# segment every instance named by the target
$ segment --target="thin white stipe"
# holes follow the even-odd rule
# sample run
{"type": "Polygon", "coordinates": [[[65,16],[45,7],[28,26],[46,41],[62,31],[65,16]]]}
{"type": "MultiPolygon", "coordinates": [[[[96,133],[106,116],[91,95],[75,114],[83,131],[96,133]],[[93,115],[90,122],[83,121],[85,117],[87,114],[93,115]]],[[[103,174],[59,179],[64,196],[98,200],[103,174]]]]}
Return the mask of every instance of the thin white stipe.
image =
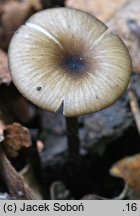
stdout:
{"type": "Polygon", "coordinates": [[[25,25],[38,31],[44,34],[51,39],[56,43],[63,49],[62,45],[61,44],[57,39],[57,38],[54,37],[50,32],[43,28],[38,25],[32,23],[28,23],[28,21],[25,25]]]}

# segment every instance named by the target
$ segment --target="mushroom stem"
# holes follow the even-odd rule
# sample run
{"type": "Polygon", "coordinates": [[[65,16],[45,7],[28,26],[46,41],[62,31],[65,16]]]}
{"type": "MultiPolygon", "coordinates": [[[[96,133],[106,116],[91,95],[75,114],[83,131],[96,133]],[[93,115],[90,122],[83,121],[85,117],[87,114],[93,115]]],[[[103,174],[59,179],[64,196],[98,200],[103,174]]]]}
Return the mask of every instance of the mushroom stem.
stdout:
{"type": "Polygon", "coordinates": [[[78,134],[78,118],[76,117],[66,117],[67,132],[68,148],[69,156],[73,157],[77,157],[79,155],[80,143],[79,137],[78,134]]]}

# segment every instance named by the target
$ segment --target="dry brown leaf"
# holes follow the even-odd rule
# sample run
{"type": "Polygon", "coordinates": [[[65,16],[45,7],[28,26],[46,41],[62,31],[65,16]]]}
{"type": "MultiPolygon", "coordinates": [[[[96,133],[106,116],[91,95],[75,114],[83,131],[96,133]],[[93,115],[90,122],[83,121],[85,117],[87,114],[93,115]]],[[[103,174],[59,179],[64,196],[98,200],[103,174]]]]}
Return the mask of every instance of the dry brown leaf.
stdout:
{"type": "Polygon", "coordinates": [[[33,6],[36,11],[39,11],[43,9],[43,4],[42,6],[41,0],[24,0],[24,1],[29,3],[33,6]]]}
{"type": "Polygon", "coordinates": [[[127,0],[94,0],[66,0],[66,3],[65,3],[67,7],[71,7],[73,8],[80,9],[89,13],[95,16],[100,19],[100,20],[105,21],[111,18],[119,9],[123,4],[127,2],[127,0]]]}
{"type": "Polygon", "coordinates": [[[122,8],[122,10],[109,22],[107,24],[111,30],[119,35],[128,48],[131,56],[132,57],[133,67],[134,71],[139,72],[140,72],[140,51],[139,53],[140,47],[140,1],[138,0],[131,0],[128,5],[125,6],[127,7],[122,8]]]}
{"type": "Polygon", "coordinates": [[[8,125],[6,126],[5,133],[5,139],[3,143],[3,146],[6,154],[11,157],[16,157],[18,155],[18,151],[23,147],[25,147],[27,148],[31,146],[31,137],[28,129],[22,126],[22,125],[18,123],[14,123],[10,125],[8,125]]]}
{"type": "Polygon", "coordinates": [[[131,188],[138,194],[140,194],[140,154],[135,154],[137,155],[127,157],[119,161],[115,164],[114,164],[110,170],[110,173],[115,176],[118,177],[122,177],[131,188]]]}
{"type": "Polygon", "coordinates": [[[12,0],[13,1],[4,1],[3,5],[1,2],[0,7],[0,47],[7,50],[9,42],[13,34],[25,21],[32,13],[33,15],[34,10],[33,6],[30,3],[26,2],[20,2],[12,0]]]}
{"type": "Polygon", "coordinates": [[[3,83],[9,84],[11,81],[11,77],[9,72],[8,65],[7,55],[4,51],[0,49],[0,84],[3,83]]]}

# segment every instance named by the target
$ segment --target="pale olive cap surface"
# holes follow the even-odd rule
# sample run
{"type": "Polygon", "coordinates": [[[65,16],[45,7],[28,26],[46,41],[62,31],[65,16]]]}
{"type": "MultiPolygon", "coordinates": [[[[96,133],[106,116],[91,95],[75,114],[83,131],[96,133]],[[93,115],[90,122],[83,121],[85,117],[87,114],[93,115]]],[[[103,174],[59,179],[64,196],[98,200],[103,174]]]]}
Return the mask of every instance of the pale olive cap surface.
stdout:
{"type": "Polygon", "coordinates": [[[78,10],[67,8],[57,8],[55,9],[48,9],[35,14],[22,26],[18,30],[14,35],[11,41],[9,49],[9,65],[12,78],[14,83],[20,92],[30,101],[42,108],[52,112],[57,112],[61,106],[64,116],[76,116],[95,112],[103,109],[109,106],[121,96],[126,88],[129,82],[132,68],[130,56],[126,47],[117,35],[111,33],[108,28],[104,24],[94,17],[84,12],[78,10]]]}

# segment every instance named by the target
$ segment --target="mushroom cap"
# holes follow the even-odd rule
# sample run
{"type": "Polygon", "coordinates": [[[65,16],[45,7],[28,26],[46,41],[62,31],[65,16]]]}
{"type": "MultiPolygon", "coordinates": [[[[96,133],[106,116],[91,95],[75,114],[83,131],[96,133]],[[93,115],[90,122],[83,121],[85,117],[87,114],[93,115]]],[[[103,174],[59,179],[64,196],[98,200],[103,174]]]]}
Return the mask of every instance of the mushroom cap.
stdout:
{"type": "Polygon", "coordinates": [[[109,106],[120,97],[128,85],[130,78],[132,66],[130,56],[127,49],[121,40],[117,35],[111,33],[105,24],[104,24],[96,18],[82,11],[68,8],[58,8],[54,9],[49,9],[36,13],[27,20],[27,22],[16,31],[10,43],[9,52],[9,65],[13,82],[21,93],[30,101],[42,108],[52,112],[57,112],[61,109],[62,113],[66,116],[76,116],[95,112],[103,109],[109,106]]]}

